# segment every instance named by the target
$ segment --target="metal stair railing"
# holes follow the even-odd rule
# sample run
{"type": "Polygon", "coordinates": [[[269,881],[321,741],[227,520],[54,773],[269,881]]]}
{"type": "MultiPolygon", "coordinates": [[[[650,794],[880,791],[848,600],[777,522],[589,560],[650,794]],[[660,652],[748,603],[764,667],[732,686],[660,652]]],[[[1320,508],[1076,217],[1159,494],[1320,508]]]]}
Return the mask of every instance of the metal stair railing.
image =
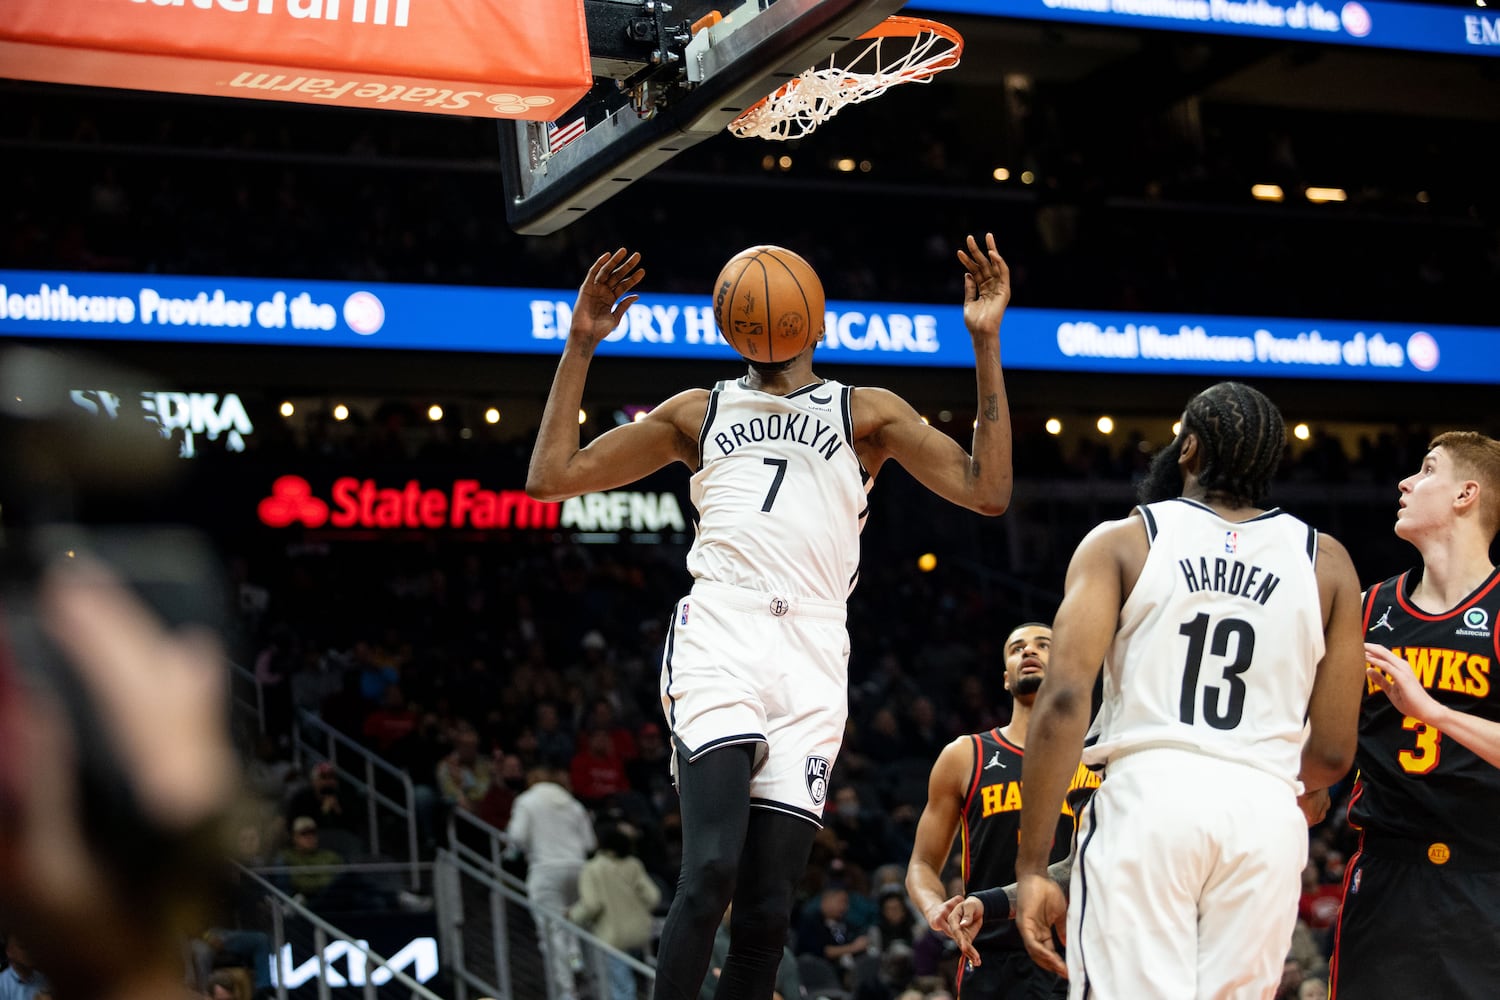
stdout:
{"type": "Polygon", "coordinates": [[[468,1000],[472,992],[480,997],[562,999],[557,993],[540,941],[547,927],[576,946],[580,962],[575,973],[592,979],[591,989],[579,984],[578,995],[609,996],[609,967],[612,962],[625,966],[649,995],[654,984],[655,967],[611,946],[558,913],[547,912],[529,900],[523,883],[506,873],[492,874],[484,857],[468,848],[462,854],[440,847],[434,862],[434,890],[440,948],[455,990],[455,1000],[468,1000]],[[470,918],[479,915],[468,906],[473,895],[485,895],[488,927],[472,927],[470,918]],[[487,950],[493,962],[490,970],[479,969],[474,945],[487,950]],[[525,914],[530,920],[515,919],[525,914]]]}
{"type": "Polygon", "coordinates": [[[273,982],[278,1000],[288,1000],[290,995],[286,982],[291,972],[286,957],[286,916],[292,914],[311,925],[313,933],[313,961],[317,969],[316,984],[318,1000],[331,1000],[330,971],[325,956],[331,940],[343,943],[349,951],[359,956],[363,962],[362,993],[364,1000],[378,1000],[376,978],[383,972],[387,981],[394,981],[408,991],[412,1000],[445,1000],[402,970],[392,966],[392,959],[381,955],[320,917],[254,872],[241,867],[242,876],[253,881],[272,902],[273,982]]]}
{"type": "Polygon", "coordinates": [[[372,853],[379,854],[381,850],[379,808],[384,807],[404,823],[407,843],[406,862],[412,889],[420,887],[420,867],[415,788],[409,775],[304,709],[300,709],[294,714],[292,748],[294,765],[305,773],[304,758],[331,763],[340,777],[364,796],[367,805],[368,841],[372,853]],[[399,784],[403,801],[398,801],[381,791],[376,783],[377,774],[385,775],[399,784]],[[340,760],[341,752],[344,760],[354,759],[360,768],[360,774],[350,770],[340,760]]]}

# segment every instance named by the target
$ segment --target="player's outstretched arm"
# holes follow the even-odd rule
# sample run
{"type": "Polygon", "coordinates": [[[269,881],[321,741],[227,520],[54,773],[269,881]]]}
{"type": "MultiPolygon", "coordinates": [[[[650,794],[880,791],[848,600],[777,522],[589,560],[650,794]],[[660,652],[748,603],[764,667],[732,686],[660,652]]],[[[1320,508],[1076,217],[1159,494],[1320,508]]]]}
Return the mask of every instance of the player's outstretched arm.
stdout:
{"type": "Polygon", "coordinates": [[[965,735],[949,743],[941,752],[930,773],[928,798],[918,823],[905,880],[908,897],[917,907],[933,930],[948,934],[944,907],[946,896],[942,876],[961,818],[962,801],[974,764],[973,740],[965,735]]]}
{"type": "Polygon", "coordinates": [[[536,500],[555,501],[631,483],[677,459],[693,466],[698,461],[696,433],[705,413],[706,390],[688,390],[651,411],[645,419],[613,429],[581,449],[578,418],[588,368],[597,346],[619,323],[638,296],[630,292],[644,277],[639,255],[622,248],[599,257],[590,268],[579,291],[563,353],[551,387],[528,470],[526,492],[536,500]]]}
{"type": "Polygon", "coordinates": [[[1345,548],[1332,537],[1319,532],[1317,578],[1324,619],[1325,653],[1318,666],[1308,707],[1309,732],[1302,753],[1300,780],[1308,790],[1326,788],[1343,778],[1352,764],[1357,744],[1359,710],[1364,688],[1360,589],[1354,568],[1345,548]]]}
{"type": "Polygon", "coordinates": [[[1421,684],[1408,662],[1383,645],[1366,643],[1363,648],[1369,665],[1365,668],[1368,679],[1384,692],[1398,711],[1437,729],[1466,747],[1495,767],[1500,767],[1500,724],[1458,711],[1435,700],[1421,684]]]}
{"type": "Polygon", "coordinates": [[[860,458],[872,475],[889,458],[893,458],[929,489],[956,504],[991,517],[1007,510],[1013,486],[1011,422],[1000,359],[999,328],[1012,294],[1008,267],[996,249],[993,234],[987,234],[983,251],[972,235],[957,256],[965,268],[964,317],[975,351],[978,396],[977,419],[970,453],[945,433],[924,423],[916,410],[895,394],[879,389],[858,389],[854,396],[856,434],[860,458]]]}

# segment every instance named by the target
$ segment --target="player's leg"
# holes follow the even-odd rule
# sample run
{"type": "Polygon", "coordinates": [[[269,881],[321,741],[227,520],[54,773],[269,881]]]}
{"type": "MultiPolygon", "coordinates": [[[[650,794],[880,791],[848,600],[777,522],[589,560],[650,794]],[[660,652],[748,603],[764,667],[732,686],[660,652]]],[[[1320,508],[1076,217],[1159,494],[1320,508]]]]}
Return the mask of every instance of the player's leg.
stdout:
{"type": "Polygon", "coordinates": [[[1198,783],[1176,779],[1173,772],[1201,761],[1195,754],[1153,749],[1111,764],[1108,775],[1082,814],[1069,901],[1067,951],[1070,998],[1096,1000],[1190,1000],[1196,996],[1197,897],[1207,873],[1202,858],[1204,832],[1194,796],[1182,795],[1182,787],[1199,788],[1198,783]]]}
{"type": "Polygon", "coordinates": [[[755,744],[735,744],[713,750],[690,762],[679,756],[678,779],[683,838],[683,861],[679,881],[660,938],[654,1000],[690,1000],[698,995],[708,968],[714,935],[734,891],[749,820],[749,789],[753,759],[758,749],[755,744]]]}
{"type": "Polygon", "coordinates": [[[1198,997],[1207,1000],[1257,1000],[1273,993],[1281,977],[1295,923],[1302,871],[1306,863],[1308,838],[1306,820],[1286,782],[1247,766],[1232,782],[1220,782],[1232,788],[1230,796],[1215,796],[1217,859],[1201,896],[1198,935],[1198,997]]]}
{"type": "Polygon", "coordinates": [[[1500,979],[1500,949],[1492,944],[1500,935],[1500,871],[1446,870],[1427,860],[1423,844],[1413,844],[1407,857],[1372,856],[1363,850],[1349,860],[1330,976],[1330,997],[1334,1000],[1391,1000],[1425,996],[1469,1000],[1493,997],[1500,979]]]}
{"type": "Polygon", "coordinates": [[[809,820],[770,809],[752,808],[734,896],[729,951],[719,979],[715,1000],[758,1000],[771,995],[786,941],[795,885],[803,873],[818,827],[809,820]]]}

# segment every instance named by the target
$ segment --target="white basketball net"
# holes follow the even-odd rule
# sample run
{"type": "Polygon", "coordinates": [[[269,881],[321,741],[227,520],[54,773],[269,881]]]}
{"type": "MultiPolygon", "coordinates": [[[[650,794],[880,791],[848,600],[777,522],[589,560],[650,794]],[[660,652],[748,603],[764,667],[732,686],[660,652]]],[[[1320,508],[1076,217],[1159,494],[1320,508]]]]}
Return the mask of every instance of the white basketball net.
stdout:
{"type": "Polygon", "coordinates": [[[831,56],[828,65],[812,67],[786,83],[761,102],[749,108],[727,127],[730,132],[740,138],[756,137],[773,140],[789,140],[807,135],[847,106],[881,96],[893,85],[928,82],[935,73],[957,66],[963,43],[924,27],[914,35],[878,35],[857,40],[864,43],[851,60],[846,57],[842,66],[835,64],[850,48],[831,56]]]}

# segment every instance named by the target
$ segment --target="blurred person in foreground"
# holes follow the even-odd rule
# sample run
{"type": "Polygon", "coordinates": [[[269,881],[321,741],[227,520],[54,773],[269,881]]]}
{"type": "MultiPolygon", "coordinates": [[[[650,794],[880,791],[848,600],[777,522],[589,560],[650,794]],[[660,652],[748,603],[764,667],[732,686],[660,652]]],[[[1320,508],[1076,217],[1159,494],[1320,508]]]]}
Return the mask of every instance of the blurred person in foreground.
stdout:
{"type": "Polygon", "coordinates": [[[49,1000],[51,994],[49,985],[44,975],[31,965],[31,959],[17,935],[11,934],[5,939],[4,954],[7,965],[0,973],[0,1000],[49,1000]]]}
{"type": "Polygon", "coordinates": [[[144,421],[90,422],[70,401],[71,386],[141,384],[58,353],[12,348],[0,352],[0,527],[0,825],[0,926],[23,928],[28,957],[48,973],[55,1000],[158,1000],[185,996],[183,942],[210,921],[205,909],[228,861],[222,822],[235,796],[237,768],[225,721],[225,673],[216,616],[227,604],[212,584],[213,562],[188,535],[137,528],[100,530],[80,526],[88,514],[127,509],[131,500],[159,511],[174,457],[144,421]]]}

